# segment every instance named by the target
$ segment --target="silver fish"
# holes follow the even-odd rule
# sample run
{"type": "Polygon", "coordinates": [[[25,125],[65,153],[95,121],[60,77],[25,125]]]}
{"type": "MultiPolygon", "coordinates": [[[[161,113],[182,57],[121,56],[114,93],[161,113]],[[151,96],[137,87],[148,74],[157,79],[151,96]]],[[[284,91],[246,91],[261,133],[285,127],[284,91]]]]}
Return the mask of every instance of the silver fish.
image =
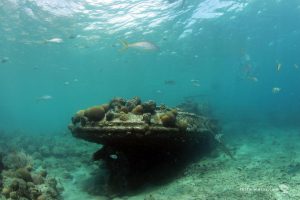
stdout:
{"type": "Polygon", "coordinates": [[[152,43],[148,41],[144,41],[132,43],[127,43],[129,42],[123,41],[121,39],[121,42],[123,46],[123,50],[125,50],[129,48],[137,49],[139,50],[152,51],[159,50],[159,47],[152,43]]]}
{"type": "Polygon", "coordinates": [[[110,158],[114,159],[114,160],[118,159],[118,156],[116,154],[112,154],[111,156],[110,154],[110,158]]]}
{"type": "Polygon", "coordinates": [[[42,96],[41,96],[36,99],[38,102],[43,101],[47,101],[52,99],[54,98],[50,95],[44,95],[42,96]]]}
{"type": "Polygon", "coordinates": [[[47,42],[45,43],[62,43],[63,41],[63,39],[59,38],[53,38],[45,41],[47,42]]]}

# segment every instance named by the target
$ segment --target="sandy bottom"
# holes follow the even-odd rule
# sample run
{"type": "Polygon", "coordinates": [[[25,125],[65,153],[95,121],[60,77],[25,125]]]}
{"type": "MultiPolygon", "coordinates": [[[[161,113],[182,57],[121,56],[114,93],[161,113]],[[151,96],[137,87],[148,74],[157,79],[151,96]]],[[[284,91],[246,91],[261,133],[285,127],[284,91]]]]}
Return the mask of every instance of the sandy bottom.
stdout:
{"type": "Polygon", "coordinates": [[[38,136],[32,137],[16,133],[14,137],[9,136],[1,137],[0,146],[1,151],[11,151],[22,150],[33,157],[35,170],[47,169],[49,176],[55,177],[63,188],[62,199],[71,200],[106,200],[110,199],[119,200],[187,200],[218,199],[226,200],[245,199],[283,200],[290,199],[300,199],[300,127],[273,127],[263,124],[250,125],[234,124],[223,125],[223,139],[234,155],[235,161],[230,158],[220,150],[214,152],[187,166],[185,170],[176,178],[162,185],[156,186],[152,185],[136,193],[121,197],[105,197],[105,170],[99,167],[101,163],[91,161],[91,154],[99,149],[100,145],[93,144],[72,138],[69,134],[58,134],[54,136],[38,136]]]}

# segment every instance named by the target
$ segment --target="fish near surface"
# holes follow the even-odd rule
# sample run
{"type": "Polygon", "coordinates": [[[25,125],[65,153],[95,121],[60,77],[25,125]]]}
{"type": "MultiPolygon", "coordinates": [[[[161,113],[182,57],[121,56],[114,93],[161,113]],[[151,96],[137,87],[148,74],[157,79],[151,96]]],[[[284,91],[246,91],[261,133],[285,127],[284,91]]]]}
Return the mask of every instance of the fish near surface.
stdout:
{"type": "Polygon", "coordinates": [[[48,43],[62,43],[63,41],[63,39],[59,38],[51,38],[53,39],[49,39],[44,42],[48,43]]]}
{"type": "Polygon", "coordinates": [[[128,43],[125,41],[121,41],[121,42],[123,46],[123,50],[125,50],[129,48],[140,50],[149,51],[154,51],[159,50],[158,46],[157,46],[154,44],[148,41],[144,41],[132,43],[128,43]]]}

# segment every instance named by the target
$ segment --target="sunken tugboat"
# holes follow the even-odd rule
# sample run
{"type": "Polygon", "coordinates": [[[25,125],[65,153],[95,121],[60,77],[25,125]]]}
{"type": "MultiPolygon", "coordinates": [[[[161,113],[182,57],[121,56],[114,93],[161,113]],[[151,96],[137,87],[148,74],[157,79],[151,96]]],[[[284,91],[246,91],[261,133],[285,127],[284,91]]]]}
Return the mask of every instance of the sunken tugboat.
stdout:
{"type": "Polygon", "coordinates": [[[218,128],[215,122],[206,117],[183,111],[179,109],[172,109],[165,106],[166,105],[157,106],[154,101],[141,102],[138,96],[128,100],[121,98],[116,98],[112,100],[107,104],[103,104],[78,111],[72,118],[72,124],[68,125],[70,130],[74,136],[94,143],[98,143],[103,145],[101,149],[94,153],[93,160],[103,160],[109,172],[108,183],[109,191],[120,194],[136,188],[154,179],[158,180],[167,178],[169,173],[184,163],[194,155],[206,152],[214,147],[214,139],[218,131],[218,128]]]}

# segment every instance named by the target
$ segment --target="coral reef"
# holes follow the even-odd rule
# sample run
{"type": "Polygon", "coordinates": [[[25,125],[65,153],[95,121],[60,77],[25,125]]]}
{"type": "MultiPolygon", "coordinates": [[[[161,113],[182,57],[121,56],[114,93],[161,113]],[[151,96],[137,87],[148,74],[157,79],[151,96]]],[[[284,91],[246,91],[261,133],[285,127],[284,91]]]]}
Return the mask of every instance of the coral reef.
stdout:
{"type": "Polygon", "coordinates": [[[136,106],[141,104],[141,99],[138,97],[134,97],[126,102],[126,107],[127,107],[129,111],[132,111],[136,106]]]}
{"type": "Polygon", "coordinates": [[[156,105],[155,101],[152,100],[142,103],[143,108],[144,112],[145,113],[149,113],[153,114],[155,113],[156,105]]]}
{"type": "Polygon", "coordinates": [[[165,113],[160,116],[161,121],[163,125],[167,127],[171,127],[175,126],[176,122],[176,114],[177,116],[176,112],[170,111],[169,111],[165,113]]]}
{"type": "Polygon", "coordinates": [[[144,108],[143,107],[142,105],[138,105],[132,109],[132,113],[136,115],[142,115],[143,113],[144,108]]]}
{"type": "Polygon", "coordinates": [[[1,152],[0,153],[0,190],[2,187],[3,183],[2,172],[4,168],[3,161],[2,163],[2,158],[3,156],[1,152]]]}
{"type": "Polygon", "coordinates": [[[106,121],[110,121],[114,119],[115,118],[115,114],[114,116],[113,112],[107,112],[106,117],[106,121]]]}
{"type": "MultiPolygon", "coordinates": [[[[141,186],[154,177],[165,178],[172,171],[184,163],[192,157],[213,148],[214,137],[218,130],[216,125],[211,125],[216,122],[204,116],[180,111],[176,108],[170,108],[164,105],[157,107],[156,102],[152,101],[142,102],[137,96],[132,99],[114,98],[108,103],[109,109],[104,112],[93,112],[92,118],[85,115],[75,114],[69,128],[74,136],[92,142],[101,144],[104,146],[93,155],[94,160],[104,160],[109,171],[108,184],[108,191],[115,193],[125,193],[129,190],[135,189],[141,186]]],[[[88,108],[84,113],[90,112],[88,108]]]]}
{"type": "Polygon", "coordinates": [[[33,161],[31,156],[27,155],[24,151],[15,151],[3,157],[2,161],[4,166],[9,169],[16,170],[18,169],[27,167],[31,165],[33,161]]]}
{"type": "Polygon", "coordinates": [[[32,167],[33,165],[32,158],[23,152],[13,152],[9,153],[3,157],[3,163],[4,169],[2,172],[2,186],[1,192],[2,198],[11,200],[15,199],[30,200],[40,200],[44,199],[49,200],[55,200],[60,199],[60,194],[61,192],[57,185],[56,179],[47,176],[45,172],[34,171],[32,167]]]}
{"type": "Polygon", "coordinates": [[[109,121],[115,122],[118,119],[122,121],[127,121],[131,119],[137,121],[144,121],[148,124],[159,124],[165,127],[176,127],[183,126],[183,124],[177,120],[177,116],[178,110],[169,108],[164,105],[157,107],[155,102],[151,100],[146,102],[142,102],[139,97],[135,97],[131,99],[127,100],[118,97],[111,100],[108,104],[104,104],[100,106],[95,106],[88,108],[85,110],[79,110],[72,118],[72,124],[77,126],[79,124],[83,127],[91,125],[102,125],[109,121]]]}
{"type": "Polygon", "coordinates": [[[105,115],[105,108],[102,106],[96,106],[89,108],[84,111],[84,116],[90,121],[99,121],[103,119],[105,115]]]}
{"type": "Polygon", "coordinates": [[[72,118],[72,122],[75,123],[76,123],[80,122],[83,117],[84,119],[84,112],[86,111],[82,110],[79,110],[72,118]]]}

